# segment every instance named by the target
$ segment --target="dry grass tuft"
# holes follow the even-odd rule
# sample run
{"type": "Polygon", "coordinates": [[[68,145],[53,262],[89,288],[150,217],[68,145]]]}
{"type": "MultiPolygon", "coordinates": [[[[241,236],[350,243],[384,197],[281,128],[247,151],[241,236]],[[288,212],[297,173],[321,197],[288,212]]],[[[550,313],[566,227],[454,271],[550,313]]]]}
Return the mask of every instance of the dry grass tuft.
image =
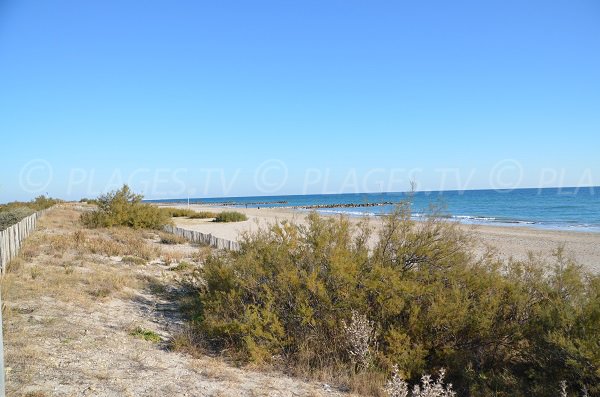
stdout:
{"type": "Polygon", "coordinates": [[[98,271],[94,274],[90,275],[83,279],[83,283],[87,286],[86,291],[92,296],[96,298],[105,298],[127,289],[138,288],[142,286],[139,278],[129,276],[122,273],[107,271],[98,271]]]}
{"type": "Polygon", "coordinates": [[[163,244],[173,245],[180,244],[185,244],[188,242],[184,237],[170,233],[162,232],[159,233],[160,241],[163,244]]]}
{"type": "Polygon", "coordinates": [[[186,326],[179,332],[173,336],[169,343],[169,348],[174,351],[185,353],[197,358],[204,356],[207,352],[207,341],[203,339],[200,333],[191,326],[186,326]]]}
{"type": "Polygon", "coordinates": [[[164,250],[162,253],[161,258],[164,263],[168,265],[169,264],[177,263],[181,262],[184,258],[185,254],[179,251],[168,250],[164,250]]]}

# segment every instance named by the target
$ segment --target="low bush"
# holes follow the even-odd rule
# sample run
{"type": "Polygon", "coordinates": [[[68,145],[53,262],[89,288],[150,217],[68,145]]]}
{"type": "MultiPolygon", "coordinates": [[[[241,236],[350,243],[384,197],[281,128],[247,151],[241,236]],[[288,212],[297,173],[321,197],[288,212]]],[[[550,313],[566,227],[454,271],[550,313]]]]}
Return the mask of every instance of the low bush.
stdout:
{"type": "Polygon", "coordinates": [[[421,383],[421,375],[447,369],[447,379],[460,396],[558,396],[558,380],[565,379],[570,389],[577,390],[587,387],[590,395],[599,395],[600,388],[600,277],[587,274],[557,251],[555,264],[546,264],[532,256],[528,261],[503,263],[489,255],[479,258],[473,256],[474,240],[455,224],[432,217],[425,222],[413,223],[408,208],[403,206],[385,220],[375,247],[368,248],[370,230],[365,224],[354,231],[348,219],[323,219],[313,213],[308,218],[308,225],[281,223],[246,236],[241,243],[241,250],[208,257],[201,272],[205,282],[199,291],[201,304],[196,315],[198,326],[214,347],[229,350],[239,360],[257,362],[284,362],[286,366],[302,373],[336,373],[339,379],[366,376],[376,379],[393,373],[392,382],[407,381],[407,386],[421,383]]]}
{"type": "Polygon", "coordinates": [[[37,211],[40,211],[49,208],[58,203],[62,202],[61,200],[40,196],[29,202],[17,202],[17,201],[4,204],[0,204],[0,230],[3,230],[37,211]]]}
{"type": "Polygon", "coordinates": [[[170,217],[187,217],[191,219],[202,219],[213,218],[217,215],[215,213],[207,211],[195,211],[190,209],[172,208],[161,208],[161,212],[162,211],[170,217]]]}
{"type": "Polygon", "coordinates": [[[97,200],[95,199],[82,198],[80,201],[80,203],[91,204],[91,205],[95,205],[97,204],[97,200]]]}
{"type": "Polygon", "coordinates": [[[196,212],[188,217],[191,219],[204,219],[215,218],[217,215],[215,213],[207,211],[198,211],[200,212],[196,212]]]}
{"type": "Polygon", "coordinates": [[[166,213],[156,206],[142,202],[143,196],[132,192],[128,186],[124,185],[121,189],[98,197],[97,202],[98,208],[94,211],[82,214],[81,220],[84,225],[91,228],[119,226],[124,226],[135,228],[160,229],[165,225],[170,223],[170,218],[166,213]]]}
{"type": "Polygon", "coordinates": [[[160,209],[162,211],[170,217],[187,217],[192,215],[196,212],[190,209],[172,208],[168,207],[164,207],[160,209]]]}
{"type": "Polygon", "coordinates": [[[129,264],[140,265],[144,265],[148,262],[145,259],[134,256],[124,256],[121,261],[124,263],[129,264]]]}
{"type": "Polygon", "coordinates": [[[53,206],[62,202],[62,200],[48,197],[42,195],[37,197],[33,200],[26,205],[36,211],[39,211],[47,209],[53,206]]]}
{"type": "Polygon", "coordinates": [[[170,233],[160,233],[160,242],[163,244],[173,245],[180,244],[184,244],[188,242],[184,237],[170,233]]]}
{"type": "Polygon", "coordinates": [[[0,230],[3,230],[17,223],[26,217],[34,213],[35,211],[28,207],[14,207],[9,209],[1,211],[0,214],[0,230]]]}
{"type": "Polygon", "coordinates": [[[224,211],[217,214],[214,220],[214,222],[236,222],[245,221],[248,219],[246,215],[242,213],[234,211],[224,211]]]}

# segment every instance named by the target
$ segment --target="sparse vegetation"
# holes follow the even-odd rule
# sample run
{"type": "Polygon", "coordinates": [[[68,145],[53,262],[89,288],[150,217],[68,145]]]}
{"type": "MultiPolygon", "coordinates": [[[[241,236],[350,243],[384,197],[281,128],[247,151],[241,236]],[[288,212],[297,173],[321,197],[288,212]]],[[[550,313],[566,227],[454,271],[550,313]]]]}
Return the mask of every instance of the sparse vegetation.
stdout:
{"type": "Polygon", "coordinates": [[[121,261],[124,263],[131,264],[140,265],[144,265],[148,262],[145,259],[134,256],[124,256],[121,261]]]}
{"type": "MultiPolygon", "coordinates": [[[[140,231],[125,227],[82,229],[75,211],[58,208],[43,219],[42,229],[24,242],[20,257],[10,265],[6,281],[11,282],[18,271],[18,291],[24,302],[43,302],[36,297],[45,296],[82,310],[130,297],[140,292],[167,299],[173,294],[171,280],[192,281],[200,293],[182,295],[182,312],[192,322],[170,341],[170,347],[200,357],[209,350],[222,349],[241,362],[264,363],[345,387],[360,395],[421,396],[512,396],[544,396],[598,394],[600,352],[600,277],[587,274],[556,250],[556,263],[546,264],[532,256],[528,261],[503,263],[490,256],[479,258],[472,256],[472,238],[451,223],[433,217],[424,223],[412,223],[407,207],[387,218],[375,246],[367,248],[370,230],[366,224],[354,230],[347,218],[321,218],[311,213],[307,225],[282,223],[243,238],[241,251],[212,253],[206,248],[191,254],[176,246],[166,247],[156,243],[156,231],[140,231]],[[130,265],[148,263],[143,270],[130,265]],[[447,368],[446,379],[439,371],[447,368]]],[[[129,321],[121,328],[124,338],[136,337],[156,343],[161,339],[159,334],[146,328],[132,329],[129,321]]],[[[11,309],[16,317],[31,310],[29,303],[11,309]]],[[[56,315],[37,320],[49,324],[61,317],[56,315]]],[[[60,338],[66,346],[72,336],[60,338]]],[[[13,363],[25,355],[13,354],[13,363]]]]}
{"type": "Polygon", "coordinates": [[[78,202],[92,205],[96,205],[97,203],[97,199],[82,198],[82,199],[78,202]]]}
{"type": "Polygon", "coordinates": [[[137,229],[141,228],[154,229],[159,229],[170,222],[170,219],[166,213],[154,205],[142,203],[143,196],[132,192],[128,186],[124,185],[121,189],[98,197],[97,202],[98,207],[95,211],[82,214],[81,219],[84,225],[91,228],[119,226],[125,226],[137,229]]]}
{"type": "Polygon", "coordinates": [[[186,261],[182,261],[170,270],[178,272],[183,272],[188,271],[194,269],[194,265],[191,263],[186,261]]]}
{"type": "Polygon", "coordinates": [[[12,202],[5,204],[0,204],[0,230],[3,230],[37,211],[40,211],[48,208],[62,201],[61,200],[40,196],[29,202],[12,202]]]}
{"type": "Polygon", "coordinates": [[[162,244],[173,245],[180,244],[184,244],[188,242],[184,237],[171,233],[162,232],[158,235],[160,236],[160,241],[162,244]]]}
{"type": "Polygon", "coordinates": [[[196,211],[188,209],[174,208],[161,208],[160,210],[169,217],[186,217],[190,219],[209,219],[214,218],[214,222],[237,222],[247,220],[247,217],[243,214],[239,212],[233,211],[225,211],[218,213],[213,212],[209,211],[196,211]]]}
{"type": "Polygon", "coordinates": [[[156,332],[142,328],[143,327],[136,327],[135,329],[131,331],[130,335],[134,336],[134,337],[155,343],[157,343],[161,341],[161,337],[156,332]]]}
{"type": "Polygon", "coordinates": [[[444,385],[445,370],[441,369],[438,379],[434,381],[431,376],[426,374],[421,377],[420,383],[414,385],[411,393],[409,390],[409,386],[402,378],[397,367],[395,365],[392,377],[386,385],[385,391],[389,397],[453,397],[457,395],[452,389],[452,384],[444,385]]]}
{"type": "Polygon", "coordinates": [[[224,211],[217,214],[214,220],[214,222],[236,222],[245,221],[248,219],[246,215],[242,213],[235,211],[224,211]]]}
{"type": "Polygon", "coordinates": [[[28,216],[34,213],[35,211],[28,207],[16,207],[4,210],[0,210],[0,230],[3,230],[17,223],[28,216]]]}
{"type": "Polygon", "coordinates": [[[198,211],[188,217],[191,219],[208,219],[217,217],[217,215],[215,213],[207,211],[198,211]]]}
{"type": "MultiPolygon", "coordinates": [[[[148,230],[134,230],[124,227],[85,229],[78,219],[83,206],[66,204],[51,211],[40,220],[38,229],[23,242],[21,255],[10,263],[7,271],[2,277],[2,293],[5,355],[7,372],[7,395],[54,396],[58,390],[65,395],[141,395],[197,395],[200,389],[207,395],[249,394],[249,387],[283,395],[293,388],[300,395],[322,396],[320,384],[304,382],[284,376],[234,368],[221,359],[198,353],[193,357],[172,352],[177,340],[195,346],[200,341],[194,332],[188,340],[173,333],[179,328],[173,326],[180,318],[177,302],[183,296],[193,296],[198,302],[198,294],[182,289],[178,282],[192,277],[196,262],[201,262],[209,250],[206,246],[193,251],[183,246],[162,246],[156,242],[157,232],[148,230]],[[165,250],[183,266],[173,273],[163,259],[165,250]],[[169,342],[169,350],[152,342],[140,342],[136,338],[157,340],[156,335],[169,342]],[[148,264],[141,269],[134,263],[142,258],[138,255],[149,255],[148,264]],[[138,324],[141,328],[134,336],[130,334],[138,324]],[[185,382],[173,382],[182,378],[185,382]]],[[[338,397],[341,393],[327,393],[338,397]]]]}
{"type": "Polygon", "coordinates": [[[217,217],[215,213],[207,211],[195,211],[190,209],[174,208],[161,208],[161,210],[170,217],[187,217],[191,219],[204,219],[217,217]]]}
{"type": "Polygon", "coordinates": [[[43,244],[36,247],[28,244],[23,247],[21,254],[24,257],[31,257],[38,253],[31,251],[35,249],[58,258],[62,258],[70,252],[75,251],[82,253],[103,255],[111,257],[122,257],[122,261],[135,260],[132,258],[138,258],[146,261],[161,256],[161,252],[159,248],[150,244],[136,232],[126,228],[113,228],[107,231],[103,229],[102,234],[88,232],[85,230],[79,230],[69,233],[59,234],[48,236],[43,244]]]}
{"type": "Polygon", "coordinates": [[[174,208],[166,207],[164,207],[160,209],[170,217],[188,217],[196,213],[196,212],[190,209],[174,208]]]}
{"type": "MultiPolygon", "coordinates": [[[[559,392],[556,379],[565,379],[570,390],[580,390],[587,386],[590,395],[600,394],[600,277],[587,274],[557,251],[555,264],[547,264],[533,256],[527,261],[504,263],[489,255],[479,258],[473,256],[473,240],[456,225],[433,216],[423,223],[411,221],[409,206],[403,206],[387,218],[373,250],[366,247],[370,231],[366,224],[353,232],[348,219],[324,219],[312,213],[308,218],[308,227],[283,222],[246,236],[239,251],[209,257],[201,273],[206,283],[200,289],[201,304],[197,308],[197,324],[215,348],[227,349],[237,360],[275,364],[281,359],[287,367],[303,374],[329,373],[353,387],[353,379],[364,377],[379,382],[390,374],[412,386],[422,383],[421,374],[436,373],[443,367],[459,396],[556,396],[559,392]]],[[[385,381],[371,387],[384,390],[385,381]]]]}

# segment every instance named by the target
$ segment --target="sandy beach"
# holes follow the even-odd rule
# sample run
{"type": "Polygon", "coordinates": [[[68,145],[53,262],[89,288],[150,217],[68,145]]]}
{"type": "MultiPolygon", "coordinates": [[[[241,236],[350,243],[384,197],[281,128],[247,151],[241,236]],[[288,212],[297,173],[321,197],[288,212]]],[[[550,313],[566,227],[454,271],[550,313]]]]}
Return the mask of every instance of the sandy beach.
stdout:
{"type": "MultiPolygon", "coordinates": [[[[496,249],[500,257],[504,258],[525,259],[529,252],[541,255],[549,259],[551,252],[563,243],[568,256],[594,273],[600,273],[600,233],[593,233],[535,229],[530,227],[515,227],[472,225],[464,225],[464,227],[475,234],[479,241],[477,251],[482,252],[489,246],[496,249]]],[[[174,218],[177,226],[188,229],[212,234],[219,237],[237,241],[241,232],[251,232],[270,224],[285,220],[303,223],[307,212],[289,209],[263,208],[259,209],[253,208],[236,208],[235,210],[246,214],[250,220],[236,223],[215,223],[205,219],[174,218]]],[[[191,209],[202,211],[212,211],[217,212],[228,209],[222,206],[190,205],[191,209]]],[[[381,218],[372,217],[370,223],[376,232],[381,223],[381,218]]],[[[358,223],[361,218],[350,218],[352,222],[358,223]]],[[[188,207],[181,204],[181,208],[188,207]]]]}

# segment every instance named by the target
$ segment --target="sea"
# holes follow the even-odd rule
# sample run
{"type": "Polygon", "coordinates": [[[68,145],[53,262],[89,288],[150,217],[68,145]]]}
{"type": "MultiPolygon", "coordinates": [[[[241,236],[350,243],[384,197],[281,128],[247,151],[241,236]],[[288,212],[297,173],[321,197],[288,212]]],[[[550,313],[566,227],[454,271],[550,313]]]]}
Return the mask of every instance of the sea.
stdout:
{"type": "MultiPolygon", "coordinates": [[[[427,216],[434,208],[444,217],[466,224],[473,224],[528,227],[532,228],[600,233],[600,187],[558,188],[495,190],[434,191],[408,193],[403,192],[355,193],[331,194],[290,195],[205,198],[190,198],[189,202],[194,204],[220,205],[230,208],[293,208],[303,211],[313,210],[325,214],[344,214],[350,216],[380,216],[390,213],[400,203],[410,202],[413,217],[417,219],[427,216]]],[[[187,203],[189,198],[182,199],[148,200],[154,202],[187,203]]]]}

